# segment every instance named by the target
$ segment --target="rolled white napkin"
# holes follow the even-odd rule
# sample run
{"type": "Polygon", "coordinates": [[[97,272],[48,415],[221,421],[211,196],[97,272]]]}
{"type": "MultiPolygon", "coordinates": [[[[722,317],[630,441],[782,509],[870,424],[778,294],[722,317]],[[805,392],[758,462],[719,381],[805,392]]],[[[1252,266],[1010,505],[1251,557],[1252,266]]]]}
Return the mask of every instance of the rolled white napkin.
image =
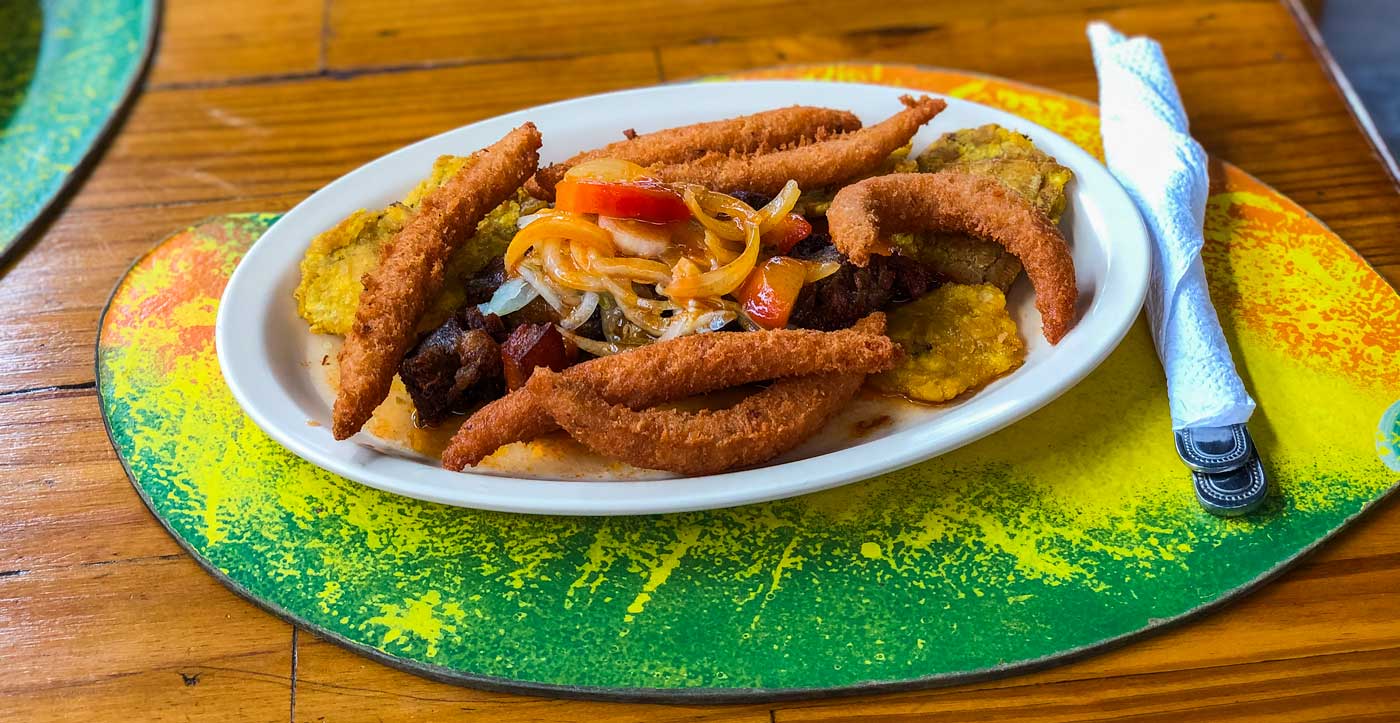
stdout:
{"type": "Polygon", "coordinates": [[[1128,39],[1103,22],[1092,22],[1087,26],[1100,84],[1101,131],[1108,168],[1136,202],[1154,243],[1153,260],[1147,308],[1156,347],[1166,373],[1173,429],[1246,423],[1256,407],[1236,370],[1209,295],[1201,257],[1204,212],[1208,191],[1207,155],[1189,134],[1187,117],[1159,43],[1144,37],[1128,39]]]}

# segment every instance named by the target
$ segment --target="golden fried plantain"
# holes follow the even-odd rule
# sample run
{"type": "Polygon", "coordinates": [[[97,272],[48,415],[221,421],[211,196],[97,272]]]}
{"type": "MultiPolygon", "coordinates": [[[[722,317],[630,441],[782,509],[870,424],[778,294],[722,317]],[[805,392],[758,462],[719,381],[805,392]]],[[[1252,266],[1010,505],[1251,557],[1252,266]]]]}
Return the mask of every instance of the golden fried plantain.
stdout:
{"type": "Polygon", "coordinates": [[[1020,365],[1024,360],[1025,346],[1006,308],[1005,296],[995,286],[948,284],[888,314],[888,336],[903,347],[905,356],[893,370],[870,377],[870,383],[878,389],[924,402],[946,402],[969,390],[980,387],[1020,365]]]}
{"type": "MultiPolygon", "coordinates": [[[[301,263],[301,280],[294,293],[300,314],[314,333],[344,335],[349,331],[363,288],[361,277],[378,265],[381,246],[403,227],[426,193],[440,186],[458,172],[470,161],[471,157],[443,155],[437,159],[430,175],[418,184],[403,200],[378,211],[358,210],[313,240],[301,263]]],[[[478,225],[474,239],[457,250],[449,261],[445,276],[448,280],[465,281],[503,252],[516,230],[523,204],[530,208],[540,205],[522,192],[495,209],[478,225]]],[[[462,283],[448,283],[433,301],[424,318],[424,326],[435,327],[464,301],[462,283]]]]}

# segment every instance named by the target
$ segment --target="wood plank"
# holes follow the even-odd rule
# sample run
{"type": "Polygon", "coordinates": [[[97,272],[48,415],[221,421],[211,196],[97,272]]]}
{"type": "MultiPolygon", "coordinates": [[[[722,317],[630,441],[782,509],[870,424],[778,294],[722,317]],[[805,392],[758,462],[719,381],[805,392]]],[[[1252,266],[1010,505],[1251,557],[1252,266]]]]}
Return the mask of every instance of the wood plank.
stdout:
{"type": "Polygon", "coordinates": [[[967,6],[940,6],[947,15],[936,24],[853,31],[819,24],[802,32],[788,26],[758,37],[730,36],[662,47],[662,67],[668,81],[753,67],[848,60],[923,64],[983,72],[1052,87],[1086,97],[1096,96],[1097,85],[1085,30],[1087,22],[1102,18],[1125,33],[1147,33],[1169,48],[1173,71],[1220,66],[1227,53],[1232,67],[1271,61],[1312,60],[1309,48],[1298,40],[1292,18],[1267,0],[1235,0],[1228,2],[1185,0],[1178,3],[1130,7],[1057,3],[1052,11],[1022,13],[962,12],[967,6]]]}
{"type": "Polygon", "coordinates": [[[1383,650],[1314,656],[1302,659],[1261,661],[1229,666],[1048,683],[1038,682],[1034,676],[1017,679],[1017,685],[993,690],[954,690],[879,699],[861,699],[827,706],[778,709],[774,722],[851,720],[854,716],[883,723],[967,723],[1032,719],[1049,723],[1069,723],[1084,721],[1174,722],[1199,718],[1217,723],[1266,720],[1283,722],[1388,720],[1400,681],[1400,647],[1383,650]]]}
{"type": "Polygon", "coordinates": [[[653,54],[646,52],[441,69],[219,87],[154,90],[141,96],[122,132],[68,207],[68,211],[121,206],[146,206],[286,193],[308,193],[373,158],[422,138],[508,111],[580,95],[655,83],[659,78],[653,54]]]}
{"type": "MultiPolygon", "coordinates": [[[[449,0],[419,0],[411,13],[390,13],[374,0],[336,0],[330,5],[327,62],[333,68],[551,57],[649,48],[712,40],[814,32],[874,32],[895,34],[961,19],[983,20],[1032,15],[1102,12],[1104,4],[1086,0],[1050,3],[1033,0],[999,0],[977,3],[853,3],[836,0],[718,0],[704,3],[667,0],[606,0],[581,3],[564,0],[541,0],[524,9],[519,5],[479,3],[467,5],[449,0]]],[[[1143,6],[1160,0],[1119,0],[1115,6],[1143,6]]]]}
{"type": "Polygon", "coordinates": [[[266,76],[317,72],[321,58],[323,0],[285,0],[275,3],[244,2],[230,3],[223,0],[183,0],[163,4],[158,52],[150,72],[149,83],[154,86],[177,84],[226,82],[266,76]]]}
{"type": "Polygon", "coordinates": [[[0,577],[0,660],[5,660],[5,676],[0,682],[0,720],[49,721],[94,720],[288,720],[291,685],[291,627],[230,594],[186,557],[178,555],[173,558],[151,558],[118,563],[86,565],[0,577]]]}
{"type": "Polygon", "coordinates": [[[559,723],[603,723],[609,721],[646,721],[650,723],[720,721],[738,723],[770,723],[770,705],[726,706],[640,705],[543,698],[491,692],[439,683],[375,663],[303,631],[298,637],[298,677],[295,721],[385,720],[434,722],[443,720],[540,722],[559,723]]]}
{"type": "Polygon", "coordinates": [[[0,463],[0,473],[7,481],[0,499],[0,576],[33,573],[51,568],[180,554],[180,549],[155,522],[129,484],[111,448],[99,417],[93,388],[0,396],[0,449],[6,450],[0,463]]]}

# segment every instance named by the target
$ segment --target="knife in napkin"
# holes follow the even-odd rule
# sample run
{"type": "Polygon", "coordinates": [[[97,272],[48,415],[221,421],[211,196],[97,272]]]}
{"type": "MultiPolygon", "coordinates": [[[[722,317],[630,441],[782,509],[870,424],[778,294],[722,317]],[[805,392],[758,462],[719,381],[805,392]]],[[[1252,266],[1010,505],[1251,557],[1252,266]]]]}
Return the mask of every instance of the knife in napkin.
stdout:
{"type": "Polygon", "coordinates": [[[1169,403],[1177,450],[1193,474],[1198,498],[1206,509],[1218,515],[1243,514],[1256,508],[1267,496],[1267,479],[1245,424],[1256,408],[1238,373],[1209,295],[1202,259],[1204,213],[1208,192],[1207,155],[1189,133],[1187,117],[1160,45],[1148,37],[1127,38],[1103,22],[1092,22],[1087,29],[1100,82],[1101,133],[1108,168],[1134,200],[1153,239],[1153,262],[1147,302],[1148,317],[1156,347],[1167,378],[1169,403]]]}

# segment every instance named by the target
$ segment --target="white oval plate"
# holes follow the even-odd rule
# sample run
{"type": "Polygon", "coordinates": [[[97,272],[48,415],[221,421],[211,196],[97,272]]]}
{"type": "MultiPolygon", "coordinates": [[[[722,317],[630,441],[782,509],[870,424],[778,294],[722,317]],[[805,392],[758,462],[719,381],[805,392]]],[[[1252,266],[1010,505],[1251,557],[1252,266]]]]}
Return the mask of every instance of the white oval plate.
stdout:
{"type": "Polygon", "coordinates": [[[846,484],[934,457],[1005,427],[1055,399],[1100,364],[1119,343],[1139,313],[1148,281],[1149,239],[1134,205],[1112,176],[1095,159],[1059,135],[1011,114],[949,97],[948,108],[914,138],[915,154],[943,132],[994,122],[1019,131],[1076,173],[1062,226],[1072,246],[1080,292],[1077,323],[1058,346],[1044,341],[1028,284],[1023,278],[1010,293],[1010,306],[1028,346],[1025,365],[966,399],[940,408],[892,403],[894,421],[868,436],[833,443],[828,434],[760,468],[702,477],[622,481],[565,481],[446,471],[426,460],[380,452],[352,441],[336,442],[330,434],[330,409],[303,361],[312,335],[296,312],[292,293],[299,279],[298,264],[312,238],[357,209],[382,207],[401,197],[426,174],[440,154],[466,154],[488,145],[525,120],[536,122],[544,137],[543,161],[550,162],[619,139],[624,127],[643,132],[797,104],[848,108],[870,125],[902,109],[897,97],[909,90],[881,86],[822,82],[756,81],[668,85],[580,98],[511,113],[434,136],[370,162],[316,192],[285,215],[249,251],[229,279],[216,320],[216,345],[223,375],[238,402],[257,425],[296,454],[325,469],[382,490],[451,505],[512,512],[577,515],[622,515],[711,509],[776,499],[846,484]]]}

